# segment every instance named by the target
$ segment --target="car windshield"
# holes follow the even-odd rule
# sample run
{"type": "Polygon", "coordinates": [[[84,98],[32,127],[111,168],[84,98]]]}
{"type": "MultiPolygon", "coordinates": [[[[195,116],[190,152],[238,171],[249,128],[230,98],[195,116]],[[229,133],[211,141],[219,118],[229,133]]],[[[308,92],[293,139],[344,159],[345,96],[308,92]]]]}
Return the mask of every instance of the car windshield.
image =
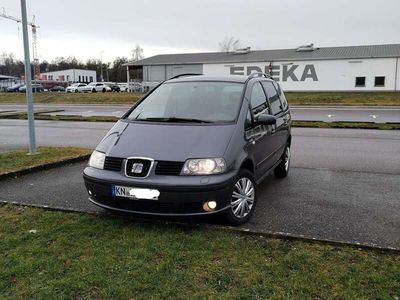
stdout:
{"type": "Polygon", "coordinates": [[[171,122],[203,122],[207,123],[222,122],[231,122],[236,119],[241,101],[241,96],[244,84],[232,82],[216,82],[199,81],[195,82],[179,82],[162,84],[132,111],[127,118],[131,120],[171,122]]]}

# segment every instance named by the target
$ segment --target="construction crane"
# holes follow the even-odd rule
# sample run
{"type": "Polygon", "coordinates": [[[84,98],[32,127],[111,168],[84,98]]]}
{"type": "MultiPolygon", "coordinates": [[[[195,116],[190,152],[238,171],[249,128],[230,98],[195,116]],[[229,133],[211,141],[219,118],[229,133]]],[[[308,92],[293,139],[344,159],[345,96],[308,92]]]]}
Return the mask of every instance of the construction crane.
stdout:
{"type": "MultiPolygon", "coordinates": [[[[41,28],[40,27],[36,25],[35,18],[35,16],[33,16],[32,22],[28,22],[27,24],[32,27],[32,49],[33,63],[33,67],[34,79],[39,79],[40,75],[40,68],[37,49],[37,28],[41,28]]],[[[16,17],[8,15],[4,7],[3,6],[0,13],[0,17],[4,18],[9,19],[18,23],[22,23],[22,20],[16,17]]]]}

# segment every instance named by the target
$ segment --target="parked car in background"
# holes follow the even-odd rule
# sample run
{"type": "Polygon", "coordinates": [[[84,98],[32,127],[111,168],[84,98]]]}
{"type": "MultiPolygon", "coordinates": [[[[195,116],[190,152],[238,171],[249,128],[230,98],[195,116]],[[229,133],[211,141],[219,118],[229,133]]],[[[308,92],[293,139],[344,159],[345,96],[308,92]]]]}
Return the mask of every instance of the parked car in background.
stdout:
{"type": "MultiPolygon", "coordinates": [[[[255,210],[257,199],[257,191],[256,186],[266,178],[271,171],[277,177],[282,178],[288,175],[290,163],[291,131],[291,117],[289,107],[280,85],[267,74],[254,73],[249,76],[212,77],[201,75],[180,75],[164,82],[150,92],[133,106],[114,126],[103,139],[91,156],[88,167],[84,171],[84,178],[90,201],[104,209],[148,215],[187,216],[222,214],[232,225],[239,225],[248,221],[255,210]]],[[[277,184],[281,188],[285,184],[277,184]]]]}
{"type": "Polygon", "coordinates": [[[119,85],[115,83],[106,83],[106,85],[110,87],[112,92],[120,92],[121,90],[119,85]]]}
{"type": "Polygon", "coordinates": [[[74,83],[72,84],[66,88],[66,92],[68,93],[69,92],[73,93],[72,92],[76,93],[81,92],[83,88],[87,86],[87,84],[83,83],[74,83]]]}
{"type": "Polygon", "coordinates": [[[25,85],[23,84],[16,84],[12,86],[7,88],[6,91],[9,92],[19,92],[19,88],[25,85]]]}
{"type": "Polygon", "coordinates": [[[51,92],[65,92],[65,88],[62,86],[54,86],[48,90],[51,92]]]}
{"type": "Polygon", "coordinates": [[[120,91],[123,92],[128,92],[129,88],[128,90],[128,84],[124,83],[118,83],[119,88],[120,86],[120,91]]]}
{"type": "Polygon", "coordinates": [[[104,83],[102,81],[101,83],[97,82],[91,82],[86,86],[82,88],[82,92],[110,92],[111,90],[111,88],[104,83]]]}
{"type": "MultiPolygon", "coordinates": [[[[32,92],[43,92],[45,91],[42,85],[41,84],[37,84],[33,83],[32,86],[32,92]]],[[[19,88],[19,92],[26,92],[26,85],[24,85],[19,88]]]]}

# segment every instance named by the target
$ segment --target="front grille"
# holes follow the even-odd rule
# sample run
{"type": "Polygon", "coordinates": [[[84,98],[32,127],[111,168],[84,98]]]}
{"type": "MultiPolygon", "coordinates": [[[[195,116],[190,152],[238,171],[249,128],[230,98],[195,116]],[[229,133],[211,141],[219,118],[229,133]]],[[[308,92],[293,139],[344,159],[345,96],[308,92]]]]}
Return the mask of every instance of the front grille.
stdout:
{"type": "Polygon", "coordinates": [[[123,162],[123,158],[115,157],[111,157],[107,156],[105,159],[104,166],[104,170],[119,171],[121,171],[122,166],[123,162]]]}
{"type": "Polygon", "coordinates": [[[131,177],[146,177],[149,173],[152,162],[152,161],[147,159],[131,158],[133,159],[128,159],[126,165],[126,175],[130,176],[131,177]]]}
{"type": "Polygon", "coordinates": [[[166,175],[175,176],[180,175],[181,170],[184,164],[184,162],[166,161],[158,161],[157,164],[155,172],[155,174],[160,175],[166,175]]]}

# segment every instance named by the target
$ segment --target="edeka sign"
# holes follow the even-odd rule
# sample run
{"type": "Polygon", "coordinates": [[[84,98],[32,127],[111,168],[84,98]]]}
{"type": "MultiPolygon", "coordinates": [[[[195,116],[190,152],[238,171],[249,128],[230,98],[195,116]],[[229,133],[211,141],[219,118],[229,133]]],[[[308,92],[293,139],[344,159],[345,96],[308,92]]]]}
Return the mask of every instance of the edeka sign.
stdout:
{"type": "Polygon", "coordinates": [[[265,66],[264,70],[258,66],[230,66],[230,75],[249,75],[255,72],[263,72],[268,73],[272,76],[274,80],[279,81],[301,81],[305,81],[308,79],[315,81],[318,81],[318,77],[315,68],[314,64],[307,64],[301,69],[299,65],[293,64],[289,65],[285,64],[283,65],[279,65],[265,66]]]}

